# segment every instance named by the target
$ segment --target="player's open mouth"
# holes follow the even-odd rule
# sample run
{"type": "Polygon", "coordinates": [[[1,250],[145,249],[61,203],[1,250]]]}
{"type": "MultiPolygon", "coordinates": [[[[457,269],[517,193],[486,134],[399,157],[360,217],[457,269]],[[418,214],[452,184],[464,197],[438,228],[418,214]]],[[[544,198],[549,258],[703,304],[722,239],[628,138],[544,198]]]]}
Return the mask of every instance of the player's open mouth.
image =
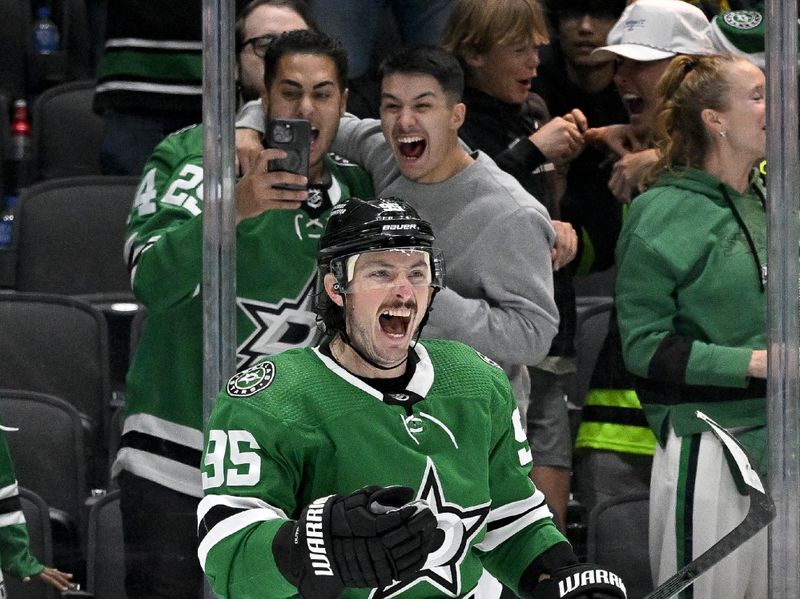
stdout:
{"type": "Polygon", "coordinates": [[[320,133],[320,131],[317,127],[313,126],[311,128],[311,146],[313,147],[316,143],[320,133]]]}
{"type": "Polygon", "coordinates": [[[401,338],[405,336],[411,321],[412,311],[406,308],[392,308],[383,311],[379,317],[380,326],[382,331],[390,337],[397,338],[401,338]]]}
{"type": "Polygon", "coordinates": [[[398,148],[403,157],[413,159],[418,159],[423,153],[427,145],[425,139],[419,136],[407,136],[403,137],[397,138],[398,148]]]}
{"type": "Polygon", "coordinates": [[[645,104],[643,98],[635,94],[627,93],[622,96],[625,107],[631,115],[641,114],[644,110],[645,104]]]}

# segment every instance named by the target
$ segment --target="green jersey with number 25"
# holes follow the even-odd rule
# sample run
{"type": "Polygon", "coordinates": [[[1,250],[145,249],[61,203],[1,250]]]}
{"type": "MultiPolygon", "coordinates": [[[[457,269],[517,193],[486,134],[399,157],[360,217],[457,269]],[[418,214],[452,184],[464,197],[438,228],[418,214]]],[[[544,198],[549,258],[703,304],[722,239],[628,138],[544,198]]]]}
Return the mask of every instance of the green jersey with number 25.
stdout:
{"type": "MultiPolygon", "coordinates": [[[[203,127],[194,126],[172,134],[159,144],[147,163],[133,204],[127,231],[126,253],[134,294],[147,308],[148,316],[127,376],[125,430],[113,472],[123,469],[177,491],[198,497],[202,495],[198,465],[202,448],[202,338],[203,142],[203,127]]],[[[282,350],[314,344],[316,336],[315,318],[311,308],[318,242],[332,205],[354,196],[364,197],[373,194],[370,179],[363,169],[329,154],[323,159],[332,177],[330,187],[312,190],[302,208],[294,210],[270,210],[240,223],[236,231],[237,366],[241,368],[282,350]]]]}

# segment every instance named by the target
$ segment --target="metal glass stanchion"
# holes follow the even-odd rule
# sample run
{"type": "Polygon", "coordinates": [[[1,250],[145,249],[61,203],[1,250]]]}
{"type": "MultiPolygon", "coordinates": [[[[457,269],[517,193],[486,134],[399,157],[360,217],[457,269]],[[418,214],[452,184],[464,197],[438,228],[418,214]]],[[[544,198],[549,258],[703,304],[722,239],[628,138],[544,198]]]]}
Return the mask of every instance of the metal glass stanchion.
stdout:
{"type": "Polygon", "coordinates": [[[767,70],[768,132],[767,136],[768,258],[768,287],[769,358],[768,381],[769,466],[769,486],[777,508],[777,517],[771,526],[769,538],[769,567],[770,599],[794,599],[800,596],[800,484],[798,454],[800,443],[798,435],[798,402],[800,398],[798,347],[798,195],[800,191],[800,164],[798,160],[797,7],[795,0],[771,0],[766,4],[767,34],[766,46],[767,70]]]}
{"type": "MultiPolygon", "coordinates": [[[[236,266],[234,188],[234,127],[235,101],[233,77],[234,69],[234,30],[235,12],[233,0],[203,0],[203,114],[204,136],[203,225],[203,312],[204,366],[203,389],[204,423],[208,418],[223,382],[235,369],[236,332],[235,327],[235,280],[236,266]]],[[[206,582],[204,596],[209,599],[215,596],[206,582]]]]}

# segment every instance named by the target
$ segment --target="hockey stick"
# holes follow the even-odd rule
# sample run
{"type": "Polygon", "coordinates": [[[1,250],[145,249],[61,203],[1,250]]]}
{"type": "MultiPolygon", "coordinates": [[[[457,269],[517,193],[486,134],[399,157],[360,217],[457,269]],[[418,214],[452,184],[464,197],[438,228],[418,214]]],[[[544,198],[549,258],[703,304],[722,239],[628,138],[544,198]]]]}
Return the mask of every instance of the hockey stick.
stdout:
{"type": "Polygon", "coordinates": [[[747,488],[750,499],[749,510],[743,521],[700,556],[692,561],[648,595],[644,599],[667,599],[675,595],[690,585],[702,574],[754,536],[774,519],[776,511],[772,498],[768,494],[760,477],[751,464],[748,456],[736,439],[704,413],[697,411],[696,416],[706,422],[731,455],[747,488]]]}

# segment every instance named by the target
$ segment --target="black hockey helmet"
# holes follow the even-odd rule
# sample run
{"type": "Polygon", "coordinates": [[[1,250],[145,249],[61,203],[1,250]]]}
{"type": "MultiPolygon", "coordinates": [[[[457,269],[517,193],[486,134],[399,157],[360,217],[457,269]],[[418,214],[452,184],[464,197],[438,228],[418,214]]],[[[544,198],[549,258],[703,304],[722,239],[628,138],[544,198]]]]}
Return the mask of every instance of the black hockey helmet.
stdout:
{"type": "Polygon", "coordinates": [[[320,242],[317,264],[321,275],[331,271],[343,291],[347,286],[346,258],[369,251],[396,249],[409,249],[425,251],[430,255],[431,287],[438,288],[444,287],[444,262],[440,253],[434,249],[434,235],[430,224],[419,216],[416,210],[403,199],[395,197],[367,199],[353,198],[333,208],[320,242]]]}
{"type": "MultiPolygon", "coordinates": [[[[336,280],[334,288],[339,294],[346,295],[348,284],[348,265],[350,258],[369,251],[392,250],[422,251],[428,254],[431,273],[432,302],[436,292],[444,286],[445,268],[441,252],[434,247],[435,238],[430,224],[421,217],[405,200],[395,197],[365,199],[353,198],[333,208],[320,242],[318,257],[318,280],[315,307],[318,323],[326,334],[345,333],[344,310],[330,300],[324,288],[323,279],[327,273],[333,274],[336,280]]],[[[427,313],[419,327],[420,331],[429,318],[427,313]]]]}

